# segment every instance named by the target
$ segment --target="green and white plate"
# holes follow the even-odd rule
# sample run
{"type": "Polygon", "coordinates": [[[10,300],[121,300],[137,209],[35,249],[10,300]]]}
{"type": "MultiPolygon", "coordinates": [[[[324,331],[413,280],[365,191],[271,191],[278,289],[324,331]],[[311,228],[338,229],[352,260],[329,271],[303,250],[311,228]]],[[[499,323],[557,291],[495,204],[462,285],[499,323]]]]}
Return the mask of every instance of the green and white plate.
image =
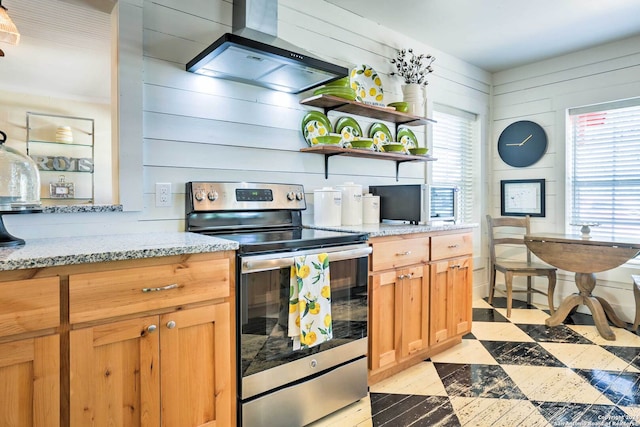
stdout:
{"type": "Polygon", "coordinates": [[[344,116],[338,119],[335,125],[335,133],[338,133],[342,135],[342,146],[346,148],[352,148],[351,142],[357,138],[363,136],[363,134],[360,126],[354,118],[344,116]]]}
{"type": "Polygon", "coordinates": [[[414,133],[408,128],[405,127],[398,130],[397,141],[404,146],[404,152],[409,154],[409,149],[418,147],[418,141],[414,133]]]}
{"type": "Polygon", "coordinates": [[[373,68],[368,65],[359,65],[351,70],[350,77],[350,83],[351,87],[356,93],[356,101],[372,105],[380,106],[384,107],[384,93],[380,76],[373,68]]]}
{"type": "Polygon", "coordinates": [[[385,124],[380,122],[375,122],[377,123],[373,123],[369,129],[369,137],[373,139],[374,147],[376,151],[382,151],[381,148],[384,145],[389,143],[393,141],[391,134],[388,128],[385,124]]]}
{"type": "Polygon", "coordinates": [[[310,111],[302,118],[302,134],[309,147],[318,144],[317,137],[327,135],[331,132],[332,126],[327,116],[320,112],[316,111],[310,111]]]}

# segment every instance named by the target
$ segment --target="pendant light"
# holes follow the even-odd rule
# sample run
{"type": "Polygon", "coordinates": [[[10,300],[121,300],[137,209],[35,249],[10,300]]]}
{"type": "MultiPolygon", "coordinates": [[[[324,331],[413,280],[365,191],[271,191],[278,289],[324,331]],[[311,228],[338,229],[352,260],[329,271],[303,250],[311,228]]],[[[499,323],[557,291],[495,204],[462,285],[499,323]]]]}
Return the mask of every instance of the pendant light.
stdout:
{"type": "Polygon", "coordinates": [[[5,42],[13,45],[17,45],[19,43],[20,35],[16,26],[13,22],[9,16],[6,8],[2,4],[2,0],[0,0],[0,42],[5,42]]]}

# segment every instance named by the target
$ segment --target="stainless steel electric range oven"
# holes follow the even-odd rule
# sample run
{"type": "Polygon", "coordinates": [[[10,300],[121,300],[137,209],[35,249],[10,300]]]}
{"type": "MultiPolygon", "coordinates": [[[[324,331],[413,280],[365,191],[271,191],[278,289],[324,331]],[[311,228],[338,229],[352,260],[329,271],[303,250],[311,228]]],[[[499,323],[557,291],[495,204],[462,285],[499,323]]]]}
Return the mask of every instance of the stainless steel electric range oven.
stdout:
{"type": "Polygon", "coordinates": [[[236,305],[238,404],[239,425],[248,427],[271,426],[303,426],[366,396],[367,392],[367,294],[368,254],[372,251],[366,243],[367,235],[308,229],[302,227],[301,211],[307,208],[302,185],[239,182],[188,182],[186,186],[186,231],[208,234],[238,242],[236,305]],[[290,269],[297,255],[328,253],[330,265],[331,309],[333,321],[333,339],[308,349],[293,350],[292,341],[287,337],[290,278],[290,269]]]}

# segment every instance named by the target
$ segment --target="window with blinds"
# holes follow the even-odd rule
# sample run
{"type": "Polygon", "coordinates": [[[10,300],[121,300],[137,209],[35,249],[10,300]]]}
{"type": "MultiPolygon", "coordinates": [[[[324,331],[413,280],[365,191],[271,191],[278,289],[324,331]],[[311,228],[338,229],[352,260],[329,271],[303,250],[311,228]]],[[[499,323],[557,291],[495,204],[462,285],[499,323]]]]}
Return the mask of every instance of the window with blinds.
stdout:
{"type": "Polygon", "coordinates": [[[605,237],[640,237],[640,99],[635,99],[569,110],[567,159],[569,187],[567,197],[569,215],[567,229],[571,228],[570,224],[585,222],[599,222],[599,226],[591,228],[591,235],[605,237]]]}
{"type": "Polygon", "coordinates": [[[455,185],[459,187],[459,199],[458,220],[465,222],[473,222],[473,149],[474,127],[477,117],[472,113],[440,105],[434,106],[433,118],[438,122],[433,127],[432,155],[439,160],[431,163],[431,183],[435,185],[455,185]]]}

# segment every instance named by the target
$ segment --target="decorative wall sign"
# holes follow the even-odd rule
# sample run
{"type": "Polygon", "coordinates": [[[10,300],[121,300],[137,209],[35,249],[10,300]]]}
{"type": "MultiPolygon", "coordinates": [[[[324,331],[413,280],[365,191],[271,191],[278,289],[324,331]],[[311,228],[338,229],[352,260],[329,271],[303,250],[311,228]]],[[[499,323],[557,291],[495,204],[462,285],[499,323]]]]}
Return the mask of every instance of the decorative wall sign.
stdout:
{"type": "Polygon", "coordinates": [[[545,179],[523,179],[521,180],[501,180],[501,216],[520,216],[545,217],[545,179]]]}
{"type": "Polygon", "coordinates": [[[85,172],[89,173],[93,172],[94,168],[93,160],[90,158],[76,158],[64,156],[31,155],[30,157],[34,160],[40,170],[47,171],[74,172],[85,172]]]}

